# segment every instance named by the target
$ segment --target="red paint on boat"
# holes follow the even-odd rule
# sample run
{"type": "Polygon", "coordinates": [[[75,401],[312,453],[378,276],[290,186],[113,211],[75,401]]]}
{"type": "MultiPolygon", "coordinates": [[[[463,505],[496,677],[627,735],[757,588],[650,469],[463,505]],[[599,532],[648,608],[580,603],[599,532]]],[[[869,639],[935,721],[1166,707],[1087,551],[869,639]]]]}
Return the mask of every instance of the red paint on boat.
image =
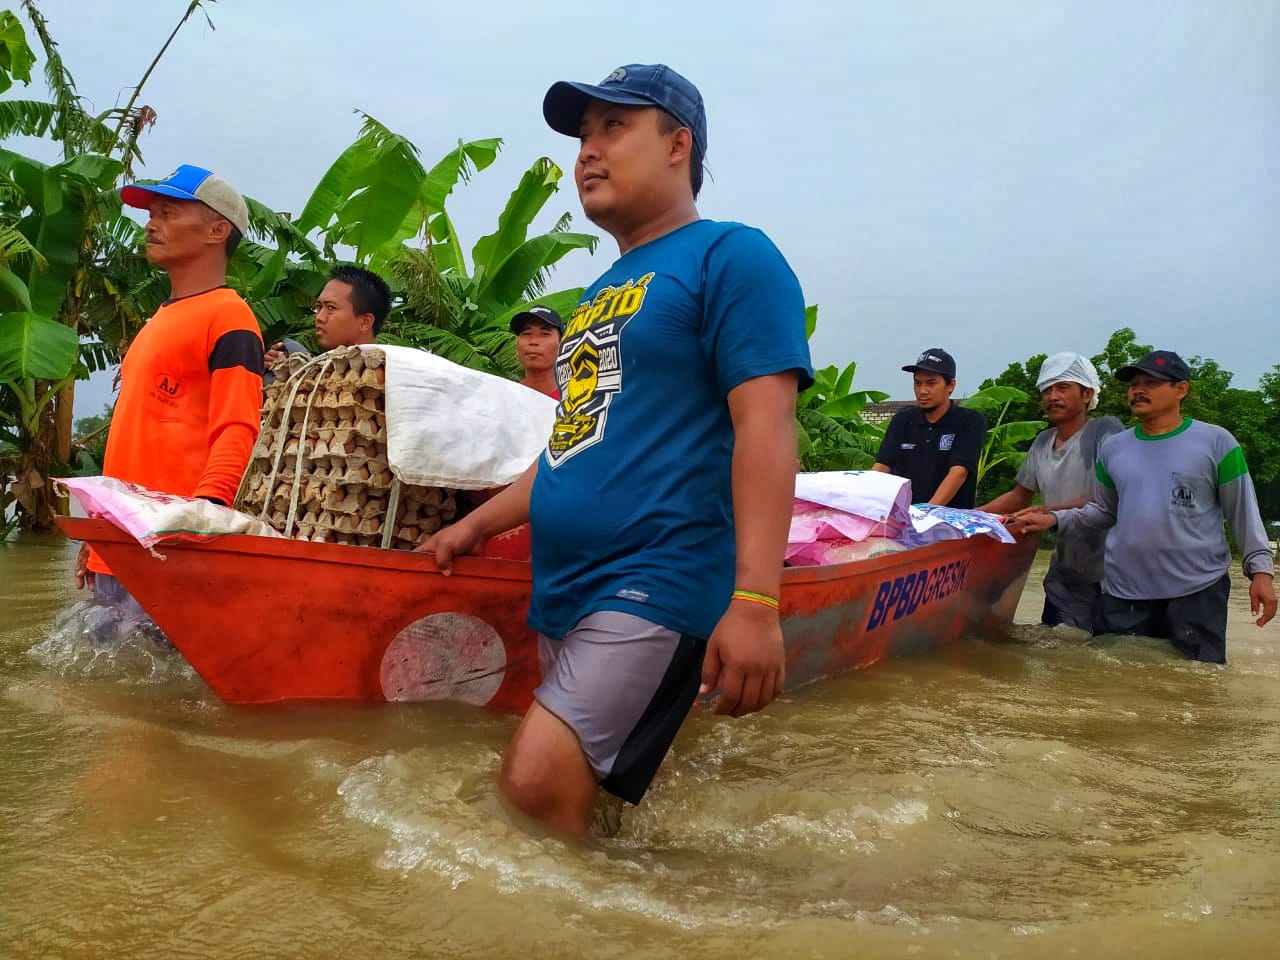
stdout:
{"type": "MultiPolygon", "coordinates": [[[[159,545],[160,560],[106,520],[58,518],[70,538],[88,541],[218,696],[232,704],[311,700],[460,699],[503,711],[524,711],[539,680],[536,637],[524,622],[531,589],[529,564],[512,559],[459,557],[452,576],[443,576],[427,554],[246,536],[224,536],[209,542],[159,545]]],[[[1033,538],[1008,546],[983,536],[836,566],[786,568],[781,603],[789,689],[891,657],[925,651],[1012,618],[1037,545],[1033,538]]]]}

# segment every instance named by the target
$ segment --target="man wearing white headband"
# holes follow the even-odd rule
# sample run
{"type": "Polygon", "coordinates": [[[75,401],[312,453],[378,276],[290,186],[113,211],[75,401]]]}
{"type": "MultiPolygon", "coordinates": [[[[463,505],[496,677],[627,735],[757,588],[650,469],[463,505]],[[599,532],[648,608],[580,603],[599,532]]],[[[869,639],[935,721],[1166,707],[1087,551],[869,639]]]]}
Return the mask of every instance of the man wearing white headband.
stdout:
{"type": "MultiPolygon", "coordinates": [[[[1063,509],[1085,505],[1093,494],[1096,456],[1103,439],[1124,429],[1116,417],[1090,418],[1088,413],[1097,406],[1100,383],[1094,365],[1079,353],[1065,352],[1049,356],[1042,365],[1037,383],[1050,427],[1036,437],[1017,475],[1015,487],[979,509],[1000,514],[1014,514],[1029,507],[1037,492],[1048,509],[1063,509]]],[[[1044,587],[1046,597],[1041,622],[1050,626],[1062,623],[1092,632],[1094,611],[1099,598],[1106,533],[1083,531],[1058,536],[1044,587]]]]}

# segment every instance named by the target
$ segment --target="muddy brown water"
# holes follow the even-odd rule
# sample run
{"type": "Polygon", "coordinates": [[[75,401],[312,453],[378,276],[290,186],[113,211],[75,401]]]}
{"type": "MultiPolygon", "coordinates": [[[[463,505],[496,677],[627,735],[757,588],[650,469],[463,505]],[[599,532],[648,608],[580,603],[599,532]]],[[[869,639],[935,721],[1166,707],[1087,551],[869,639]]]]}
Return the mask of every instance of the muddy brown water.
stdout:
{"type": "MultiPolygon", "coordinates": [[[[746,720],[691,717],[644,805],[626,812],[618,835],[581,848],[523,832],[501,810],[493,780],[513,720],[450,704],[245,709],[221,705],[178,657],[139,637],[113,652],[95,651],[63,612],[74,600],[71,546],[55,538],[0,545],[0,958],[651,957],[1059,957],[1280,957],[1280,629],[1253,627],[1239,581],[1233,595],[1227,668],[1175,660],[1164,643],[1133,638],[1097,640],[1021,625],[1011,638],[973,638],[930,658],[896,661],[815,685],[746,720]]],[[[1039,613],[1042,557],[1025,592],[1018,620],[1029,625],[1039,613]]]]}

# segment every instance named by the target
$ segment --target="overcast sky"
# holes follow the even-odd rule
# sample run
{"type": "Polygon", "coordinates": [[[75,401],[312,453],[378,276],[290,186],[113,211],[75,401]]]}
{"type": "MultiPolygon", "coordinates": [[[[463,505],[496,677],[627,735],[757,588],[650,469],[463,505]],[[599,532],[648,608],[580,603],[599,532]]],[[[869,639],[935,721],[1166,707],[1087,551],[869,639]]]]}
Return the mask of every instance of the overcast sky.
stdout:
{"type": "MultiPolygon", "coordinates": [[[[1071,349],[1097,353],[1113,329],[1131,325],[1143,340],[1190,355],[1214,356],[1248,388],[1280,355],[1280,0],[1127,0],[1123,3],[973,0],[732,3],[653,0],[630,8],[596,2],[429,4],[405,0],[224,0],[209,7],[216,30],[197,20],[185,27],[143,94],[160,119],[144,141],[145,175],[161,177],[182,161],[206,165],[275,209],[298,212],[321,174],[359,130],[358,107],[415,141],[429,166],[460,138],[504,137],[501,159],[450,200],[455,222],[469,244],[491,228],[521,171],[542,154],[570,169],[576,145],[544,127],[539,106],[546,87],[557,78],[597,82],[619,64],[666,61],[699,85],[708,106],[710,181],[699,205],[704,216],[745,221],[765,229],[788,257],[821,318],[813,344],[815,364],[859,362],[859,384],[907,397],[909,376],[897,370],[926,346],[944,346],[958,358],[961,394],[1031,353],[1071,349]]],[[[186,0],[42,0],[41,6],[83,93],[101,110],[123,98],[175,22],[186,0]]],[[[571,254],[555,276],[556,288],[589,283],[617,254],[607,239],[594,256],[571,254]]],[[[569,177],[545,218],[571,210],[586,229],[569,177]]],[[[96,383],[77,404],[80,414],[98,410],[108,393],[96,383]]]]}

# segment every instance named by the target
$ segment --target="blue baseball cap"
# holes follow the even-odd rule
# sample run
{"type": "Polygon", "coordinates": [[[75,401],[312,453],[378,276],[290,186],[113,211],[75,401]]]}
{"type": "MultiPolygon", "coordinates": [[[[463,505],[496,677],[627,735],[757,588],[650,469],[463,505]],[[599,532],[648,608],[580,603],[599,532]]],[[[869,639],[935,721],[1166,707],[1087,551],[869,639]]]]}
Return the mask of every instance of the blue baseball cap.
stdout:
{"type": "Polygon", "coordinates": [[[707,133],[705,107],[700,92],[690,81],[666,65],[630,64],[616,69],[597,85],[565,81],[554,83],[544,97],[543,110],[546,121],[553,130],[568,136],[579,137],[581,120],[589,101],[593,99],[628,106],[658,107],[669,113],[681,124],[691,130],[694,141],[705,158],[707,150],[707,133]]]}
{"type": "Polygon", "coordinates": [[[240,231],[241,235],[247,235],[249,226],[247,206],[242,196],[224,180],[207,169],[184,163],[163,180],[156,182],[135,183],[122,188],[120,194],[122,202],[136,208],[149,209],[156,196],[164,196],[202,203],[227,220],[240,231]]]}

